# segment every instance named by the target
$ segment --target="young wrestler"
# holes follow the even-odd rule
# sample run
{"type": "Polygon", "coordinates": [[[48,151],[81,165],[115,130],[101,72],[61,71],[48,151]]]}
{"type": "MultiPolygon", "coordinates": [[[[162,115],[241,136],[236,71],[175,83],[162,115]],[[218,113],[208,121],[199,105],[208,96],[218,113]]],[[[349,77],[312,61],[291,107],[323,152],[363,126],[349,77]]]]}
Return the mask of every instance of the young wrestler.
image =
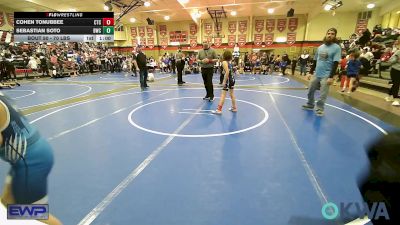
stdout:
{"type": "Polygon", "coordinates": [[[227,91],[229,90],[230,95],[232,102],[232,107],[228,109],[233,112],[237,112],[236,99],[234,95],[234,90],[235,80],[233,76],[232,65],[230,62],[232,59],[232,53],[228,50],[223,53],[222,57],[223,61],[222,64],[224,75],[223,83],[222,84],[223,88],[221,94],[220,100],[217,108],[214,112],[213,110],[212,113],[217,114],[222,114],[222,108],[224,104],[226,96],[227,91]]]}
{"type": "MultiPolygon", "coordinates": [[[[36,129],[31,126],[28,122],[18,111],[13,108],[5,96],[0,93],[0,158],[9,163],[11,168],[5,182],[5,186],[1,198],[1,202],[6,206],[9,204],[47,204],[47,178],[53,165],[53,154],[51,146],[47,142],[39,133],[36,129]]],[[[41,221],[51,225],[60,225],[61,223],[58,219],[50,214],[48,220],[41,221]]]]}
{"type": "Polygon", "coordinates": [[[360,55],[358,52],[354,52],[350,53],[348,62],[347,63],[347,70],[346,75],[347,77],[342,88],[341,92],[345,92],[347,86],[349,83],[349,88],[347,92],[349,95],[353,90],[353,85],[359,73],[359,71],[361,67],[361,63],[358,59],[360,55]]]}

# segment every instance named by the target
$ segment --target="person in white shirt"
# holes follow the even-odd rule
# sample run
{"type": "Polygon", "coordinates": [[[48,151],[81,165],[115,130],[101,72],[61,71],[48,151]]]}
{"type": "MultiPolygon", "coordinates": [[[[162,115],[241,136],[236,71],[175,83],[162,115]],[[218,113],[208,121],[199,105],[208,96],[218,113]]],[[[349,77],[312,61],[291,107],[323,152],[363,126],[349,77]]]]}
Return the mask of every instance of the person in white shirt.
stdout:
{"type": "Polygon", "coordinates": [[[371,51],[368,47],[366,47],[362,49],[362,53],[360,55],[360,61],[361,61],[363,66],[359,73],[361,75],[368,76],[369,73],[371,68],[371,61],[374,57],[373,53],[371,51]]]}
{"type": "Polygon", "coordinates": [[[310,59],[309,56],[310,55],[306,52],[308,51],[303,51],[303,54],[298,58],[298,62],[300,66],[300,75],[304,74],[305,76],[307,72],[307,65],[310,59]]]}
{"type": "Polygon", "coordinates": [[[28,66],[28,68],[32,69],[32,74],[33,72],[35,78],[37,75],[37,65],[38,65],[36,60],[35,58],[31,56],[29,59],[28,66]]]}
{"type": "Polygon", "coordinates": [[[360,57],[366,58],[368,61],[371,61],[374,57],[373,53],[372,53],[368,47],[364,47],[366,48],[363,48],[362,53],[361,52],[360,57]]]}
{"type": "Polygon", "coordinates": [[[234,63],[235,61],[235,66],[239,66],[239,64],[240,50],[238,44],[236,43],[234,47],[233,53],[234,63]]]}
{"type": "MultiPolygon", "coordinates": [[[[400,88],[400,50],[397,50],[390,58],[387,62],[391,65],[390,76],[393,84],[388,94],[390,95],[385,98],[385,100],[389,102],[392,101],[392,106],[396,106],[399,107],[400,105],[399,86],[400,88]]],[[[394,43],[396,48],[399,49],[400,43],[400,38],[394,43]]]]}

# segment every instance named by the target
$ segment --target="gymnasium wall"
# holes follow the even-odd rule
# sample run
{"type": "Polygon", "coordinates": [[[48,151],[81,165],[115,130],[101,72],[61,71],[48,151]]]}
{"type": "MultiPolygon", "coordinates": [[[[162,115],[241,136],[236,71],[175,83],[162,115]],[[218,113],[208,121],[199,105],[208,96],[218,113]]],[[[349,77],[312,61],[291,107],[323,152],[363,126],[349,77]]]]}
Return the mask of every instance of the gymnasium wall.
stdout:
{"type": "MultiPolygon", "coordinates": [[[[338,32],[337,37],[339,37],[343,40],[349,39],[349,36],[354,33],[356,28],[358,17],[358,12],[345,12],[341,13],[337,12],[333,17],[332,13],[322,13],[316,16],[309,20],[307,26],[307,30],[305,40],[315,41],[322,40],[325,35],[327,30],[332,27],[337,28],[338,32]]],[[[379,8],[372,11],[371,17],[368,21],[367,28],[372,32],[374,26],[381,23],[382,18],[379,14],[379,8]]]]}
{"type": "MultiPolygon", "coordinates": [[[[237,42],[244,41],[243,46],[248,42],[253,42],[256,33],[260,37],[263,43],[265,40],[265,34],[274,34],[274,40],[278,37],[287,37],[287,33],[295,33],[295,41],[302,41],[304,36],[307,16],[303,15],[296,15],[293,21],[296,21],[296,26],[291,28],[291,30],[288,29],[289,19],[284,16],[268,17],[241,17],[233,19],[229,18],[221,20],[222,24],[222,28],[221,33],[223,36],[221,40],[221,44],[228,44],[228,38],[234,36],[233,43],[237,42]],[[273,30],[269,31],[266,30],[266,19],[273,19],[275,23],[273,30]],[[277,21],[282,19],[284,24],[282,29],[278,32],[277,25],[277,21]],[[255,24],[256,21],[261,22],[261,28],[256,31],[255,24]],[[228,28],[229,24],[235,26],[232,30],[228,28]],[[240,24],[242,27],[240,31],[239,28],[240,24]],[[244,39],[239,40],[239,36],[244,39]]],[[[157,38],[153,41],[162,45],[165,37],[167,40],[167,45],[171,45],[171,35],[179,35],[183,34],[186,38],[180,45],[190,45],[192,40],[194,50],[196,47],[194,40],[201,44],[203,40],[211,39],[215,41],[212,36],[215,34],[215,25],[211,19],[206,20],[202,20],[198,25],[191,21],[184,21],[163,23],[159,23],[154,26],[151,26],[155,31],[157,38]],[[165,36],[160,34],[160,29],[163,25],[166,29],[165,36]],[[194,26],[194,29],[190,30],[190,25],[194,26]]],[[[123,35],[125,37],[116,45],[121,46],[129,46],[133,44],[132,41],[136,38],[144,39],[149,38],[148,34],[143,32],[141,37],[138,32],[139,28],[147,31],[148,24],[136,24],[134,25],[127,25],[123,35]],[[137,31],[132,31],[132,29],[137,31]]],[[[220,46],[214,46],[217,48],[220,46]]]]}
{"type": "MultiPolygon", "coordinates": [[[[167,52],[176,52],[177,46],[171,45],[171,37],[177,34],[187,37],[180,44],[184,51],[195,51],[201,48],[201,43],[205,40],[210,40],[214,43],[213,47],[218,53],[222,53],[224,48],[233,48],[233,43],[238,43],[240,47],[240,52],[249,52],[255,49],[274,51],[275,54],[281,54],[286,53],[290,56],[296,56],[304,50],[308,51],[312,54],[315,47],[319,46],[328,29],[335,26],[338,30],[338,35],[341,39],[346,40],[355,32],[358,20],[358,12],[339,12],[334,15],[331,13],[321,13],[309,20],[308,15],[295,15],[291,19],[284,16],[242,17],[222,19],[222,38],[215,38],[215,25],[211,19],[201,20],[197,25],[192,21],[186,21],[157,23],[153,27],[154,33],[153,48],[146,47],[148,54],[157,57],[167,52]],[[281,43],[277,42],[277,38],[282,38],[286,40],[281,43]],[[160,35],[160,27],[162,27],[163,35],[160,35]],[[194,24],[197,29],[192,29],[194,24]]],[[[144,45],[148,37],[146,31],[147,24],[135,24],[126,24],[123,40],[114,42],[114,45],[120,47],[130,47],[136,44],[138,36],[144,45]],[[143,27],[145,32],[141,32],[142,38],[139,34],[139,27],[143,27]],[[131,31],[136,29],[136,33],[131,31]]],[[[372,9],[372,15],[366,26],[372,31],[374,26],[381,23],[383,18],[380,14],[380,8],[372,9]]],[[[395,20],[393,16],[391,21],[395,20]]]]}
{"type": "Polygon", "coordinates": [[[385,28],[389,27],[392,28],[400,28],[400,1],[393,1],[388,4],[384,6],[382,6],[380,11],[380,15],[382,18],[382,27],[385,28]]]}
{"type": "Polygon", "coordinates": [[[398,7],[388,12],[384,14],[383,13],[382,20],[382,28],[389,28],[387,27],[394,28],[400,28],[400,7],[398,7]]]}
{"type": "Polygon", "coordinates": [[[5,9],[1,8],[0,11],[0,30],[4,31],[8,31],[12,30],[13,26],[12,27],[13,22],[13,15],[14,15],[12,11],[10,10],[5,9]],[[12,22],[10,22],[11,20],[12,22]]]}
{"type": "MultiPolygon", "coordinates": [[[[176,52],[178,46],[172,44],[173,39],[180,40],[178,45],[182,46],[183,50],[189,52],[201,49],[201,43],[205,40],[210,40],[214,43],[213,47],[219,55],[226,48],[233,48],[234,43],[239,43],[241,52],[249,52],[255,49],[274,51],[275,54],[281,54],[286,53],[292,56],[300,54],[303,50],[307,50],[312,53],[313,49],[319,45],[327,29],[335,26],[338,30],[338,37],[346,39],[355,32],[357,21],[358,12],[338,12],[334,16],[330,13],[323,13],[310,18],[306,15],[295,15],[291,19],[284,16],[242,17],[230,17],[221,20],[222,29],[221,30],[222,37],[215,39],[215,25],[211,19],[202,20],[196,25],[192,20],[186,21],[176,21],[157,23],[151,26],[141,23],[125,24],[122,31],[115,31],[115,41],[112,45],[118,50],[127,54],[137,42],[142,42],[148,55],[157,58],[165,53],[169,53],[176,52]],[[277,38],[285,39],[282,43],[277,42],[277,38]]],[[[372,11],[372,16],[368,21],[367,27],[371,30],[377,24],[382,24],[382,27],[400,27],[400,13],[399,15],[400,5],[393,8],[377,8],[372,11]]],[[[7,31],[13,29],[9,21],[13,19],[13,15],[12,10],[6,9],[0,9],[0,30],[7,31]]]]}
{"type": "Polygon", "coordinates": [[[144,45],[147,45],[146,50],[151,55],[161,55],[167,52],[175,52],[177,49],[173,42],[178,40],[184,51],[195,51],[201,48],[201,43],[205,40],[211,41],[218,54],[223,52],[224,48],[233,48],[234,44],[238,43],[242,52],[250,51],[253,49],[269,49],[274,50],[277,54],[281,54],[287,51],[288,54],[299,54],[303,45],[303,40],[306,28],[306,23],[307,19],[306,15],[296,15],[292,18],[286,18],[286,16],[262,17],[247,17],[227,18],[221,20],[221,37],[214,38],[216,27],[211,19],[203,20],[197,25],[192,21],[186,21],[159,23],[153,26],[149,26],[146,24],[141,24],[127,25],[121,34],[116,34],[116,39],[119,39],[113,45],[117,47],[133,46],[140,42],[144,45]],[[147,32],[148,27],[152,27],[153,36],[149,37],[147,32]],[[286,39],[281,43],[276,42],[277,37],[286,39]],[[150,48],[146,42],[151,39],[150,48]],[[285,43],[288,38],[292,41],[289,43],[285,43]],[[152,51],[158,51],[158,54],[153,54],[152,51]]]}

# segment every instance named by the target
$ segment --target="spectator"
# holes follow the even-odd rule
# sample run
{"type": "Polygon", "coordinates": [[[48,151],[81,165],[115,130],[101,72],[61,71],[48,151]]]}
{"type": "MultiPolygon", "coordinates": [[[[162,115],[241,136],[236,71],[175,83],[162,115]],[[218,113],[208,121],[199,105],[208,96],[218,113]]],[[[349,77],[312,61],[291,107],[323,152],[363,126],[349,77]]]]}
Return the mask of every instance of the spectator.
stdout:
{"type": "Polygon", "coordinates": [[[309,53],[308,55],[306,51],[303,51],[303,54],[299,57],[298,61],[300,66],[300,75],[301,75],[305,74],[303,75],[305,76],[307,72],[307,67],[306,69],[309,59],[309,53]]]}
{"type": "Polygon", "coordinates": [[[293,57],[292,61],[291,62],[291,74],[294,75],[295,74],[295,70],[297,65],[297,58],[298,58],[300,57],[295,58],[297,57],[293,57]]]}
{"type": "Polygon", "coordinates": [[[359,53],[357,52],[354,52],[350,53],[349,59],[346,66],[347,68],[347,77],[342,88],[341,92],[345,92],[347,85],[349,85],[349,88],[347,92],[349,94],[353,91],[353,87],[354,83],[355,82],[359,72],[361,65],[361,63],[359,59],[358,61],[359,55],[359,53]]]}
{"type": "MultiPolygon", "coordinates": [[[[337,43],[336,35],[338,31],[334,28],[329,28],[323,40],[325,43],[318,47],[317,51],[314,57],[314,61],[313,66],[310,72],[312,75],[316,67],[316,75],[310,83],[308,94],[308,100],[307,104],[303,105],[303,109],[308,110],[313,110],[315,105],[314,98],[315,91],[320,87],[321,91],[320,99],[317,101],[316,116],[324,116],[324,107],[329,91],[329,87],[333,82],[333,77],[336,73],[337,67],[341,57],[341,51],[340,47],[337,43]]],[[[310,75],[308,75],[307,79],[310,79],[310,75]]]]}
{"type": "Polygon", "coordinates": [[[37,75],[37,71],[38,67],[37,66],[37,62],[36,60],[32,55],[29,59],[29,61],[27,67],[31,69],[33,74],[34,74],[34,77],[38,76],[37,75]]]}
{"type": "MultiPolygon", "coordinates": [[[[392,106],[400,106],[399,92],[400,80],[400,50],[397,50],[391,57],[388,62],[391,65],[390,76],[392,80],[393,84],[390,90],[389,91],[389,96],[384,99],[387,101],[393,101],[392,106]]],[[[400,40],[396,42],[397,47],[399,47],[400,40]]]]}

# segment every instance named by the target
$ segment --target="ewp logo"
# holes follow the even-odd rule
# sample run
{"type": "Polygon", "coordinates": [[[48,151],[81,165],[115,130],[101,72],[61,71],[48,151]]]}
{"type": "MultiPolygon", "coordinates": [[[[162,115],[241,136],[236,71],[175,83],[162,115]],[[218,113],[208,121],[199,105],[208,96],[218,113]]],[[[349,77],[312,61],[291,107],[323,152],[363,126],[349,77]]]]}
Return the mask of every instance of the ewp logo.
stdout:
{"type": "Polygon", "coordinates": [[[47,220],[49,216],[49,209],[47,204],[33,204],[29,205],[13,204],[9,204],[11,205],[7,205],[7,219],[30,219],[34,220],[39,219],[47,220]]]}
{"type": "Polygon", "coordinates": [[[356,202],[354,203],[340,203],[340,211],[337,205],[331,202],[328,202],[323,206],[321,211],[324,218],[329,220],[333,220],[337,218],[345,219],[354,217],[354,213],[351,213],[350,210],[354,204],[357,212],[356,214],[360,219],[367,215],[370,220],[377,220],[381,218],[379,217],[384,217],[385,220],[390,220],[390,218],[386,206],[384,202],[374,202],[370,209],[368,204],[364,202],[361,209],[360,204],[356,202]]]}

